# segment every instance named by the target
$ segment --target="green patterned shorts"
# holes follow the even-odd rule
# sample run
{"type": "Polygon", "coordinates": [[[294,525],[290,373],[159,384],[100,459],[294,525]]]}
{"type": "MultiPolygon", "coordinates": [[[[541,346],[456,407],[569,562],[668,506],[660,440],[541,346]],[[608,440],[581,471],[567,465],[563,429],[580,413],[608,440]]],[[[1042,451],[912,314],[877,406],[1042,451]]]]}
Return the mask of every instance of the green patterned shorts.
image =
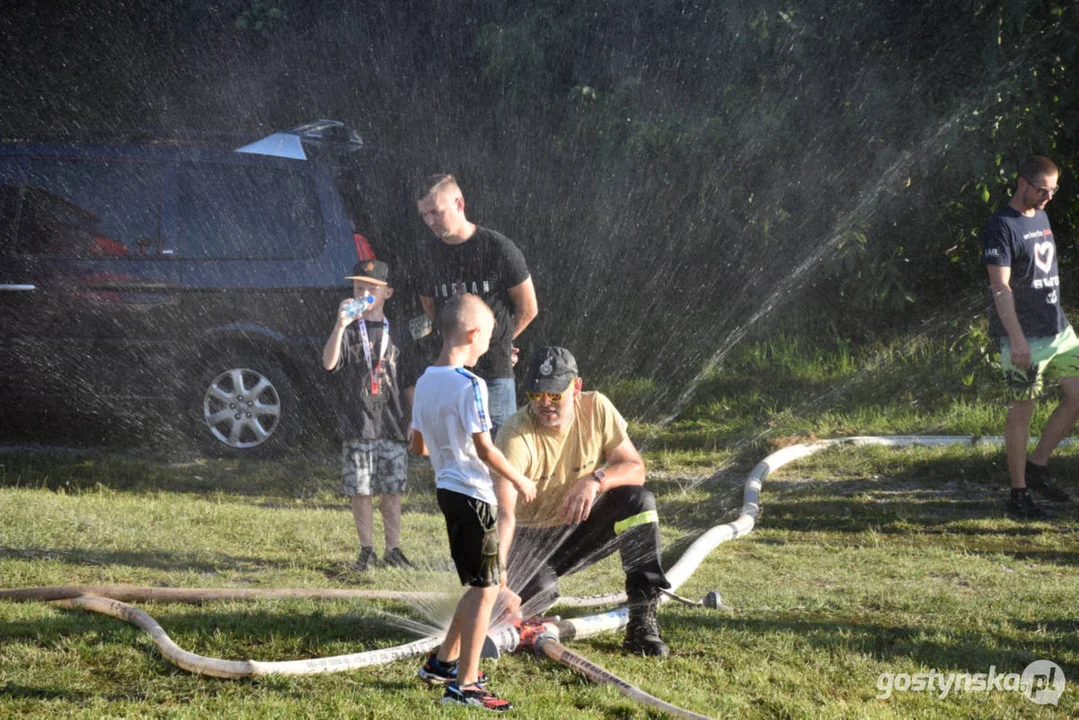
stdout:
{"type": "Polygon", "coordinates": [[[1079,340],[1070,326],[1054,337],[1028,338],[1027,342],[1031,351],[1031,366],[1026,369],[1017,369],[1011,362],[1010,342],[1008,338],[1001,338],[1001,365],[1007,389],[1007,395],[1010,400],[1033,400],[1042,396],[1054,382],[1062,378],[1079,376],[1079,340]]]}

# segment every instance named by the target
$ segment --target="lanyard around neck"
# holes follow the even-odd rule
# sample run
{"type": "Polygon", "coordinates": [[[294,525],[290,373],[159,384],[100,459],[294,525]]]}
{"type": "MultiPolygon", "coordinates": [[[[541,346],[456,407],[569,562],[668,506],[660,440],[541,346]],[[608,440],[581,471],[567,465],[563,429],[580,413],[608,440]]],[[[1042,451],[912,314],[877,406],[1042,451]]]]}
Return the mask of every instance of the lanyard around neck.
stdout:
{"type": "Polygon", "coordinates": [[[382,360],[386,353],[389,343],[389,321],[384,318],[382,322],[383,329],[377,361],[372,364],[371,344],[369,339],[365,321],[361,316],[358,320],[364,354],[367,364],[371,372],[371,394],[380,394],[380,369],[382,360]]]}

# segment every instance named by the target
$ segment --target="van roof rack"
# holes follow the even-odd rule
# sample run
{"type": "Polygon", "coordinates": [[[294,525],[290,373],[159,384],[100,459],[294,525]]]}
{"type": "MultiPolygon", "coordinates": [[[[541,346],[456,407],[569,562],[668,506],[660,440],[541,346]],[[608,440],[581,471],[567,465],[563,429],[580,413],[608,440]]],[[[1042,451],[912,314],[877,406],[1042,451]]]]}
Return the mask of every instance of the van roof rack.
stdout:
{"type": "Polygon", "coordinates": [[[335,150],[346,154],[361,149],[363,145],[362,139],[354,132],[349,130],[342,122],[324,119],[299,125],[284,131],[280,131],[238,148],[235,152],[276,156],[302,160],[309,159],[304,145],[335,150]]]}

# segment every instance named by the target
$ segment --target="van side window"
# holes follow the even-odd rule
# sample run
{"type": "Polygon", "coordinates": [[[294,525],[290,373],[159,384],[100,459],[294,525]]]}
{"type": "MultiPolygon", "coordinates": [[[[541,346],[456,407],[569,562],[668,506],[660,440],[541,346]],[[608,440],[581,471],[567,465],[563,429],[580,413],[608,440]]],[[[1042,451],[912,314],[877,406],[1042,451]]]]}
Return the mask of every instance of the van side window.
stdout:
{"type": "Polygon", "coordinates": [[[191,163],[181,166],[178,177],[177,255],[192,259],[301,259],[315,256],[322,250],[325,240],[325,231],[315,184],[309,175],[284,169],[231,164],[191,163]]]}
{"type": "Polygon", "coordinates": [[[162,174],[158,165],[98,159],[93,161],[71,160],[35,160],[31,162],[21,197],[15,246],[16,254],[129,259],[153,255],[158,252],[159,222],[162,188],[162,174]]]}

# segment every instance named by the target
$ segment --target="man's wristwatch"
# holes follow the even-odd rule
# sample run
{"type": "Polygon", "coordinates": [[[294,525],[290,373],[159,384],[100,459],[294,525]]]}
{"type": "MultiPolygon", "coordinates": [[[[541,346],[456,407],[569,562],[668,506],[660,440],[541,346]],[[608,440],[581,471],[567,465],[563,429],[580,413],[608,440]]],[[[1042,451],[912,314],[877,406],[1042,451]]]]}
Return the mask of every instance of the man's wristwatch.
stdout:
{"type": "Polygon", "coordinates": [[[602,486],[603,481],[606,477],[605,471],[601,469],[595,469],[591,474],[590,478],[598,484],[596,485],[602,486]]]}

